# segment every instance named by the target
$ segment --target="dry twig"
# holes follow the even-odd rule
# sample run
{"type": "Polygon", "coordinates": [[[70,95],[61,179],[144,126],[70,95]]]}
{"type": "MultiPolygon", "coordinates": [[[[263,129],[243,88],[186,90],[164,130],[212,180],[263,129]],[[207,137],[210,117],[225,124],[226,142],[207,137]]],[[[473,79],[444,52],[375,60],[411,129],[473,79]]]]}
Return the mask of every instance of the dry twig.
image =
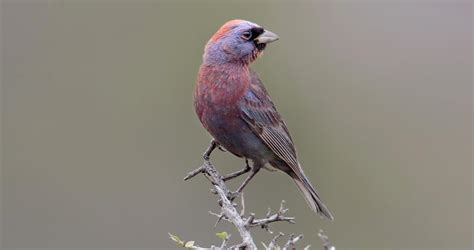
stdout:
{"type": "MultiPolygon", "coordinates": [[[[282,201],[279,209],[276,213],[272,213],[270,207],[265,218],[257,219],[255,214],[250,212],[248,216],[245,216],[245,204],[243,194],[241,194],[241,211],[237,209],[238,205],[233,202],[234,198],[236,197],[236,193],[231,192],[225,184],[228,177],[222,176],[208,159],[205,154],[205,161],[200,167],[188,173],[183,180],[188,180],[201,173],[210,181],[213,186],[211,192],[218,195],[219,199],[218,203],[221,208],[221,212],[217,213],[209,211],[210,214],[218,217],[214,227],[222,220],[228,221],[233,224],[239,233],[242,240],[240,244],[233,246],[227,247],[227,243],[230,236],[226,234],[222,237],[223,241],[220,247],[213,246],[207,249],[252,249],[258,249],[250,232],[250,228],[260,227],[266,230],[270,233],[269,225],[276,222],[285,221],[291,223],[295,223],[295,218],[285,216],[288,210],[285,206],[285,201],[282,201]]],[[[295,243],[303,237],[303,234],[296,236],[292,233],[282,249],[294,249],[295,243]]],[[[276,241],[285,234],[280,233],[270,242],[268,247],[264,245],[266,249],[280,249],[276,241]]],[[[319,235],[325,245],[325,250],[335,250],[334,246],[326,247],[329,242],[326,235],[323,236],[322,230],[319,235]]],[[[190,249],[206,249],[195,245],[190,249]]],[[[305,249],[309,249],[308,245],[305,249]]],[[[239,172],[246,171],[245,169],[239,172]]]]}

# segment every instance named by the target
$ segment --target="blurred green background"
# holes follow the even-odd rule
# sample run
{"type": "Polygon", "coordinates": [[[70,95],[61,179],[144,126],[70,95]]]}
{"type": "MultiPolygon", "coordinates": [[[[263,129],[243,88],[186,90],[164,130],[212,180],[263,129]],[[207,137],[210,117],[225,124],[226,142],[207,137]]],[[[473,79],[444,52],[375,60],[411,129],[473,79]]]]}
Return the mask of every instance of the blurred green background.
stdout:
{"type": "MultiPolygon", "coordinates": [[[[281,40],[270,45],[255,65],[291,131],[305,171],[337,219],[332,223],[321,220],[311,212],[292,181],[280,172],[262,171],[246,189],[247,210],[264,216],[268,205],[276,209],[284,198],[292,215],[296,216],[297,225],[275,224],[272,230],[305,234],[300,246],[311,244],[315,250],[320,248],[317,230],[324,229],[338,249],[451,249],[472,247],[472,1],[341,1],[268,2],[120,1],[20,1],[4,0],[1,5],[2,133],[2,246],[6,249],[35,248],[81,249],[124,248],[166,249],[175,247],[166,234],[170,232],[201,245],[220,244],[214,232],[227,231],[233,234],[232,243],[237,243],[238,235],[225,221],[213,230],[215,219],[207,210],[217,211],[216,197],[209,193],[209,184],[202,176],[184,183],[182,177],[201,163],[201,154],[211,139],[194,115],[192,93],[204,46],[208,39],[225,21],[236,18],[251,20],[277,33],[281,40]]],[[[212,157],[223,174],[240,169],[244,162],[228,153],[217,152],[212,157]]],[[[255,229],[256,242],[268,241],[273,237],[262,230],[255,229]]]]}

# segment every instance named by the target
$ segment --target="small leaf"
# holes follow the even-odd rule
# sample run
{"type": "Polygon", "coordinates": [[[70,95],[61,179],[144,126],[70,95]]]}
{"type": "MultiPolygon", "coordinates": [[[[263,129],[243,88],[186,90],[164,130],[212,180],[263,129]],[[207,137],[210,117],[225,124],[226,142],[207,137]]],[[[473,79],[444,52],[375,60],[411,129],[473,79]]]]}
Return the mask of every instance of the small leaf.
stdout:
{"type": "Polygon", "coordinates": [[[228,237],[228,233],[224,231],[223,232],[217,233],[216,232],[216,236],[223,240],[226,240],[228,237]]]}
{"type": "Polygon", "coordinates": [[[179,237],[170,233],[168,233],[170,238],[174,241],[177,242],[181,241],[179,237]]]}
{"type": "Polygon", "coordinates": [[[170,233],[168,233],[170,238],[179,246],[184,246],[184,242],[177,236],[170,233]]]}
{"type": "Polygon", "coordinates": [[[187,248],[192,248],[193,247],[195,242],[193,241],[189,241],[185,243],[184,247],[187,248]]]}

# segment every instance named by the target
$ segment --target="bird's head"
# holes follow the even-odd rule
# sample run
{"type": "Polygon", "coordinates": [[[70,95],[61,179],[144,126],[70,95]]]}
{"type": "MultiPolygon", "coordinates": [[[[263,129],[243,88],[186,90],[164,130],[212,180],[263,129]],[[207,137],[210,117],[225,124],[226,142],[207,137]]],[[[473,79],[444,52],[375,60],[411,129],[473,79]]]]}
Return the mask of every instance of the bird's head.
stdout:
{"type": "Polygon", "coordinates": [[[203,59],[205,64],[223,64],[228,63],[249,64],[257,58],[265,48],[267,43],[275,41],[279,39],[277,35],[269,31],[254,23],[243,20],[231,20],[224,24],[210,39],[205,48],[203,59]]]}

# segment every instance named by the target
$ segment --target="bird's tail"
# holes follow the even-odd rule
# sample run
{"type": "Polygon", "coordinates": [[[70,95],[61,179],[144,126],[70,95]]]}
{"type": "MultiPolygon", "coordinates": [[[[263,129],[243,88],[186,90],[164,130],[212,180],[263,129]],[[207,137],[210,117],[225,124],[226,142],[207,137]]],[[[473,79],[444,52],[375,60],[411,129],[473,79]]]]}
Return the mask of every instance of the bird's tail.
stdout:
{"type": "Polygon", "coordinates": [[[300,190],[301,190],[303,194],[305,199],[312,210],[321,216],[326,218],[330,220],[334,220],[334,217],[322,201],[319,195],[316,191],[312,186],[309,181],[303,173],[301,177],[296,175],[297,174],[292,174],[291,176],[300,190]]]}

